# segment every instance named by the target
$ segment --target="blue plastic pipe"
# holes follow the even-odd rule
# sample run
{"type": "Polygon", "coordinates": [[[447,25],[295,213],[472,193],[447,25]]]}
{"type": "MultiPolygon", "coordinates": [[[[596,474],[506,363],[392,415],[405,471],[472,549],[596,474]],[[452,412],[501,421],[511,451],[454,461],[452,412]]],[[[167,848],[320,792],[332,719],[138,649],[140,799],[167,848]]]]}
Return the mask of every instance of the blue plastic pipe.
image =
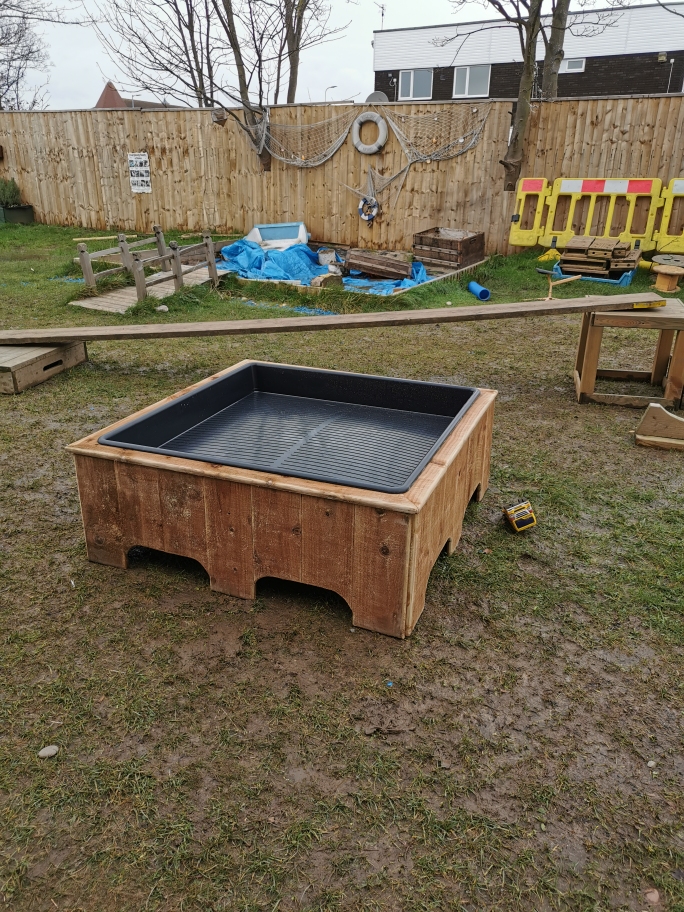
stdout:
{"type": "Polygon", "coordinates": [[[471,280],[467,287],[468,291],[482,301],[487,301],[490,299],[491,295],[490,291],[477,283],[471,280]]]}

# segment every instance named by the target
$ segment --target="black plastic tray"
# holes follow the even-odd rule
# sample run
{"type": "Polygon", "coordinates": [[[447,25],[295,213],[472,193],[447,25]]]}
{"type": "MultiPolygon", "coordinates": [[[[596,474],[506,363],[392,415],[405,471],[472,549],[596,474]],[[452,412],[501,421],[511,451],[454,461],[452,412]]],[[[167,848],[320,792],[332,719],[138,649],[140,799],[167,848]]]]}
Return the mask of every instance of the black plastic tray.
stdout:
{"type": "Polygon", "coordinates": [[[101,444],[216,463],[392,493],[405,493],[479,394],[475,388],[255,362],[251,362],[98,438],[101,444]]]}

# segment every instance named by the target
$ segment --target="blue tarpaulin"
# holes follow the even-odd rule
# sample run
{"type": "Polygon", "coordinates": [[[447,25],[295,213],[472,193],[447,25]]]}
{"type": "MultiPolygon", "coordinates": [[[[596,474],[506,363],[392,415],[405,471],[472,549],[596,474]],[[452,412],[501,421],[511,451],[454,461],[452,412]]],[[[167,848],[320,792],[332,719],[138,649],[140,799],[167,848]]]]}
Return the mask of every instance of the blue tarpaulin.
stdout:
{"type": "Polygon", "coordinates": [[[412,287],[426,282],[429,278],[423,264],[419,262],[413,262],[411,279],[407,278],[399,280],[383,279],[375,279],[368,277],[362,277],[362,273],[356,270],[350,270],[350,276],[343,279],[344,285],[348,290],[379,295],[392,295],[395,289],[403,289],[412,287]]]}
{"type": "Polygon", "coordinates": [[[217,266],[222,269],[237,272],[241,277],[256,280],[272,279],[281,280],[298,280],[304,285],[309,285],[312,278],[328,273],[328,267],[319,265],[317,254],[304,244],[296,244],[284,250],[264,250],[258,244],[243,239],[223,248],[221,252],[223,263],[219,262],[217,266]]]}
{"type": "MultiPolygon", "coordinates": [[[[264,250],[256,243],[243,239],[221,249],[221,259],[217,264],[218,268],[227,271],[236,272],[240,277],[255,280],[275,280],[286,281],[299,280],[302,285],[310,285],[312,278],[328,273],[328,267],[319,265],[317,254],[304,244],[293,245],[285,250],[264,250]]],[[[413,262],[411,279],[393,280],[362,277],[362,273],[353,270],[350,276],[343,279],[344,286],[349,290],[380,295],[391,295],[395,290],[413,287],[428,280],[428,276],[422,263],[413,262]]]]}

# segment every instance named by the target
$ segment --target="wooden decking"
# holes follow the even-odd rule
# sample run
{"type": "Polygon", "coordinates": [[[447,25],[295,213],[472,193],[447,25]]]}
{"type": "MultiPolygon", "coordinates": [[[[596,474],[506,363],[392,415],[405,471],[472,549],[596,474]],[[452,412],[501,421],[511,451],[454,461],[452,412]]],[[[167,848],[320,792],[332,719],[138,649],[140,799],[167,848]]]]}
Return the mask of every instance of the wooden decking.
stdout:
{"type": "MultiPolygon", "coordinates": [[[[128,286],[107,293],[90,298],[71,302],[74,306],[82,307],[88,309],[120,314],[124,314],[137,303],[136,286],[128,286]]],[[[150,287],[148,292],[149,296],[161,299],[173,294],[175,290],[172,272],[158,274],[168,276],[168,280],[157,285],[150,287]]],[[[193,286],[206,283],[210,280],[208,269],[204,268],[184,275],[184,286],[193,286]]]]}

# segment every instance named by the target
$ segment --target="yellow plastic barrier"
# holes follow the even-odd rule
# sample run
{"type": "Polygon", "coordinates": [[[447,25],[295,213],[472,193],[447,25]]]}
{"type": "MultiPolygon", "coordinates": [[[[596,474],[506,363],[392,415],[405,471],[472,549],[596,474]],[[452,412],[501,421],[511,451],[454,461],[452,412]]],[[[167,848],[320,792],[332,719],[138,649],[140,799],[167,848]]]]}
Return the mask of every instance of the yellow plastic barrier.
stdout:
{"type": "Polygon", "coordinates": [[[612,238],[629,243],[634,247],[638,240],[641,250],[646,251],[655,249],[654,229],[657,212],[664,202],[661,195],[662,183],[659,179],[569,179],[561,178],[554,181],[552,190],[548,200],[548,214],[545,227],[538,242],[545,246],[551,246],[555,237],[556,246],[563,248],[571,238],[578,235],[612,238]]]}
{"type": "Polygon", "coordinates": [[[516,210],[512,220],[510,232],[510,244],[522,246],[534,246],[539,243],[539,239],[543,231],[542,218],[546,199],[551,191],[545,178],[524,178],[519,181],[516,194],[516,210]]]}
{"type": "Polygon", "coordinates": [[[684,254],[684,179],[672,179],[667,188],[663,189],[664,206],[660,230],[655,233],[656,246],[658,251],[676,254],[684,254]]]}
{"type": "Polygon", "coordinates": [[[570,239],[578,235],[613,238],[648,251],[656,248],[676,252],[684,252],[684,199],[681,204],[681,220],[678,199],[684,196],[684,179],[673,180],[664,192],[661,179],[576,179],[558,178],[550,188],[545,178],[522,178],[518,184],[515,213],[510,230],[510,244],[525,246],[535,245],[564,247],[570,239]],[[655,230],[658,209],[665,207],[660,231],[655,230]],[[682,222],[681,233],[670,235],[668,231],[674,222],[682,222]],[[673,220],[673,207],[677,216],[673,220]]]}

